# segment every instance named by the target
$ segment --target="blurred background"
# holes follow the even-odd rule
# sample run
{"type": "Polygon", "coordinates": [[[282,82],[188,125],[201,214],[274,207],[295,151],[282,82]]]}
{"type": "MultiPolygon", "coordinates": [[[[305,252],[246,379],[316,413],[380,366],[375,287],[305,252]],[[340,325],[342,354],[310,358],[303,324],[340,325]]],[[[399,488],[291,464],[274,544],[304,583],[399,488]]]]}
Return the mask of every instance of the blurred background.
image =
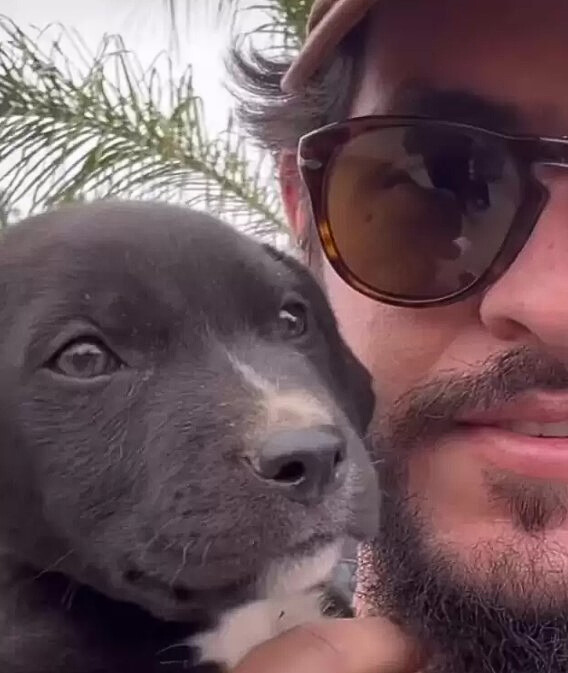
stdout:
{"type": "Polygon", "coordinates": [[[226,53],[233,39],[244,40],[258,48],[282,52],[295,48],[303,29],[311,0],[60,0],[0,0],[0,223],[4,226],[27,214],[40,211],[62,201],[112,197],[160,199],[203,208],[260,237],[285,245],[287,241],[272,160],[248,140],[236,121],[225,68],[226,53]]]}

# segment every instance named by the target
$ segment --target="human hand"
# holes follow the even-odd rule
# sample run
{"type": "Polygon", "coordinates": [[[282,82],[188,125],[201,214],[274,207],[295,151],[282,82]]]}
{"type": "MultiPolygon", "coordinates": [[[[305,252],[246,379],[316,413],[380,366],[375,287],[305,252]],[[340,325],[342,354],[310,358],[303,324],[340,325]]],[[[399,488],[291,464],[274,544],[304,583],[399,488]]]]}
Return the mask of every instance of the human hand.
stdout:
{"type": "Polygon", "coordinates": [[[232,673],[417,673],[422,660],[417,647],[392,623],[382,618],[369,617],[357,619],[331,619],[295,628],[256,648],[234,669],[232,673]]]}

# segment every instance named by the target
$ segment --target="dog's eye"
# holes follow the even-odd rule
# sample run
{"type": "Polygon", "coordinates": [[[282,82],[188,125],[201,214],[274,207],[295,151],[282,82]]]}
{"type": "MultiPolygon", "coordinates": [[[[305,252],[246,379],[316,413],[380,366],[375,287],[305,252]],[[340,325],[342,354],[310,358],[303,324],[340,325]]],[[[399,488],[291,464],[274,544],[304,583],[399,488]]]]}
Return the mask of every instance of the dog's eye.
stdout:
{"type": "Polygon", "coordinates": [[[299,337],[306,333],[308,326],[308,318],[306,306],[300,302],[291,302],[283,305],[280,310],[278,318],[280,331],[283,336],[289,338],[299,337]]]}
{"type": "Polygon", "coordinates": [[[74,341],[63,348],[52,361],[51,368],[60,374],[77,379],[88,379],[110,374],[120,368],[120,362],[102,343],[94,339],[83,339],[74,341]]]}

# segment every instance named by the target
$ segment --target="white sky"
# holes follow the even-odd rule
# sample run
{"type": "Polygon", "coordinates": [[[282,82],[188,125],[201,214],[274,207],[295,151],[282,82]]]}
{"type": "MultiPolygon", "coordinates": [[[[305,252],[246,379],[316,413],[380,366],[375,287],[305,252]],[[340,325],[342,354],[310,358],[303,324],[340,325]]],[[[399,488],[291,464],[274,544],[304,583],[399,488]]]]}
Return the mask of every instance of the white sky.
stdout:
{"type": "MultiPolygon", "coordinates": [[[[52,24],[59,24],[78,33],[89,50],[94,54],[105,35],[119,34],[123,39],[126,49],[133,51],[144,70],[154,64],[156,57],[168,50],[172,43],[171,23],[165,0],[0,0],[0,14],[9,18],[27,33],[33,35],[33,29],[43,29],[52,24]]],[[[225,71],[223,61],[229,41],[231,23],[228,14],[220,20],[217,12],[218,0],[176,0],[178,23],[178,51],[173,53],[176,59],[174,76],[185,70],[188,64],[192,65],[194,89],[203,100],[206,124],[212,136],[225,129],[232,103],[230,95],[224,88],[225,71]]],[[[236,0],[238,4],[238,30],[247,32],[266,22],[267,18],[263,11],[254,7],[259,0],[236,0]]],[[[167,64],[163,58],[156,63],[159,70],[167,64]]],[[[252,161],[257,154],[253,147],[248,149],[252,161]]],[[[25,198],[22,204],[26,211],[25,198]]]]}
{"type": "MultiPolygon", "coordinates": [[[[42,28],[51,23],[59,23],[77,30],[90,49],[94,51],[105,34],[120,34],[124,38],[126,47],[135,51],[143,66],[149,66],[157,55],[169,47],[171,36],[168,16],[163,0],[0,0],[0,13],[10,18],[23,29],[31,25],[42,28]]],[[[216,0],[177,0],[180,31],[178,43],[180,68],[188,63],[192,63],[195,89],[203,97],[208,124],[212,130],[222,130],[232,101],[220,82],[224,72],[222,61],[228,38],[228,21],[218,21],[215,12],[216,0]],[[191,3],[190,14],[192,19],[188,24],[184,7],[186,2],[191,3]]],[[[262,23],[264,17],[260,10],[252,8],[255,0],[238,0],[244,11],[240,12],[240,26],[247,30],[262,23]]]]}

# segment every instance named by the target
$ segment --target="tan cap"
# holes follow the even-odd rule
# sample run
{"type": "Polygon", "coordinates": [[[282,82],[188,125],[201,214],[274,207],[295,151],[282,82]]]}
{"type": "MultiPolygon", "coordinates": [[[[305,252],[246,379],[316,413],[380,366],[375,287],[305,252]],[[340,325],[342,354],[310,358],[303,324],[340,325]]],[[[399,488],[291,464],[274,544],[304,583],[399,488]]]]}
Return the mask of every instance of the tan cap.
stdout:
{"type": "Polygon", "coordinates": [[[301,88],[333,51],[341,41],[357,23],[362,20],[365,15],[378,0],[315,0],[308,19],[306,40],[298,55],[281,81],[281,89],[287,93],[292,93],[301,88]]]}

